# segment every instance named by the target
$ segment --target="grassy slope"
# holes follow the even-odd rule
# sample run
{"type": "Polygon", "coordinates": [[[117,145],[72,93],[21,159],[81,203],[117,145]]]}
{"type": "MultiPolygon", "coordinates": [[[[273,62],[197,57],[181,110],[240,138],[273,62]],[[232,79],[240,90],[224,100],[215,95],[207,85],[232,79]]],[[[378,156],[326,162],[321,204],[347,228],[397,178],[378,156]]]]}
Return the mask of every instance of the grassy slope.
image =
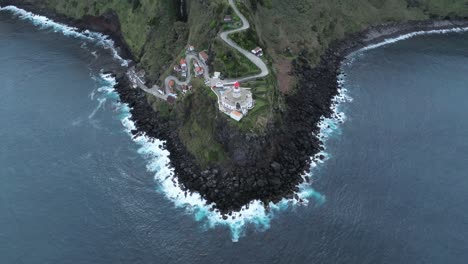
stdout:
{"type": "Polygon", "coordinates": [[[175,56],[181,53],[187,44],[189,42],[200,47],[207,48],[212,39],[216,34],[217,24],[210,26],[213,22],[219,22],[222,12],[228,6],[222,0],[202,1],[190,1],[188,13],[195,15],[190,16],[188,23],[177,21],[175,1],[169,0],[46,0],[47,4],[58,12],[74,18],[79,18],[86,14],[99,15],[110,9],[114,10],[119,16],[122,28],[122,32],[126,42],[141,65],[147,70],[150,80],[156,81],[173,61],[175,56]]]}
{"type": "Polygon", "coordinates": [[[329,0],[292,0],[288,1],[276,0],[250,0],[250,8],[255,11],[255,22],[260,38],[270,53],[277,57],[292,55],[285,52],[287,48],[291,49],[293,56],[301,50],[306,49],[310,51],[312,62],[317,63],[322,53],[333,40],[343,38],[346,34],[362,30],[368,26],[391,22],[426,19],[436,17],[464,17],[468,16],[468,3],[464,0],[329,0]]]}
{"type": "MultiPolygon", "coordinates": [[[[232,37],[246,49],[250,49],[257,43],[266,49],[266,59],[272,66],[272,75],[265,80],[249,83],[258,104],[240,124],[229,120],[229,125],[245,131],[250,130],[261,131],[269,120],[276,119],[274,108],[282,108],[282,98],[279,94],[276,78],[276,62],[280,60],[292,60],[303,49],[308,49],[311,63],[317,63],[322,53],[333,40],[342,38],[348,33],[359,31],[370,25],[392,22],[423,19],[434,17],[468,17],[468,6],[464,0],[279,0],[238,0],[239,7],[251,22],[253,29],[246,33],[242,33],[232,37]]],[[[124,37],[130,48],[150,75],[150,80],[157,81],[159,78],[183,51],[186,44],[191,43],[199,49],[211,50],[217,55],[213,63],[216,68],[229,72],[229,76],[242,75],[256,72],[255,68],[217,40],[216,35],[219,29],[225,27],[221,22],[224,15],[231,12],[227,4],[227,0],[204,0],[188,1],[189,23],[177,22],[175,1],[169,0],[45,0],[48,4],[59,12],[72,17],[79,18],[85,14],[98,15],[109,9],[116,11],[120,18],[124,37]]],[[[219,143],[214,138],[216,119],[225,118],[216,108],[216,100],[208,89],[198,82],[193,94],[181,99],[174,108],[160,103],[149,96],[149,101],[158,112],[177,121],[181,138],[189,150],[203,166],[211,162],[230,161],[219,143]]]]}

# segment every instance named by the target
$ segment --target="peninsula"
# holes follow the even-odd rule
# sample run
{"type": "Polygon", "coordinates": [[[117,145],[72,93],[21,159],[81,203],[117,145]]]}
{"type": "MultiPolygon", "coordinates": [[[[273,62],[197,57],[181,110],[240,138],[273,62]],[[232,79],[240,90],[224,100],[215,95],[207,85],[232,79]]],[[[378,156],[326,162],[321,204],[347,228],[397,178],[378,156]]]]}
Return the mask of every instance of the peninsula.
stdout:
{"type": "Polygon", "coordinates": [[[119,97],[132,108],[132,116],[137,127],[133,134],[143,134],[164,140],[181,187],[188,192],[197,192],[224,215],[239,210],[253,200],[260,200],[266,205],[284,198],[301,200],[296,194],[299,183],[312,180],[306,175],[313,159],[324,159],[318,154],[322,149],[317,125],[323,117],[331,117],[332,98],[337,95],[339,87],[337,80],[344,57],[352,51],[388,38],[415,31],[467,27],[468,7],[464,1],[422,0],[295,1],[263,0],[160,1],[121,0],[91,1],[57,0],[0,0],[0,5],[15,5],[25,9],[80,28],[102,32],[113,37],[123,56],[134,61],[130,67],[117,72],[119,97]]]}

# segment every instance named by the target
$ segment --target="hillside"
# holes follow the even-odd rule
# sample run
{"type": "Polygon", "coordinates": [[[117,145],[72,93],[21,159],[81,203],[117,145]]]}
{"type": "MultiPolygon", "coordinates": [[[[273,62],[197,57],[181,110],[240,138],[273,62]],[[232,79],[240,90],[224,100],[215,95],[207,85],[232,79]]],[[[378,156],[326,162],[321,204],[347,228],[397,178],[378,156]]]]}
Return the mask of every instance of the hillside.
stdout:
{"type": "MultiPolygon", "coordinates": [[[[468,2],[461,0],[352,0],[348,1],[336,0],[294,0],[290,1],[272,0],[252,0],[244,2],[249,14],[249,18],[255,25],[256,31],[255,35],[244,37],[248,39],[259,39],[263,47],[267,47],[268,52],[274,59],[276,68],[282,78],[287,78],[287,72],[290,68],[285,66],[299,55],[301,51],[307,51],[309,59],[314,66],[319,62],[321,56],[331,43],[352,33],[361,31],[372,25],[378,25],[386,23],[399,23],[414,20],[439,19],[446,18],[466,18],[468,14],[468,2]]],[[[286,91],[290,87],[281,87],[286,91]]],[[[246,45],[250,49],[253,45],[246,45]]]]}
{"type": "Polygon", "coordinates": [[[115,12],[120,22],[122,34],[126,43],[135,59],[148,72],[150,80],[156,81],[172,62],[177,55],[182,52],[189,41],[199,46],[207,46],[211,39],[216,36],[216,26],[211,23],[218,20],[223,16],[222,11],[226,9],[227,4],[220,0],[202,1],[192,1],[187,7],[186,13],[181,14],[180,1],[150,0],[79,0],[28,0],[19,2],[30,2],[37,6],[52,10],[59,14],[78,19],[88,16],[100,16],[115,12]]]}
{"type": "MultiPolygon", "coordinates": [[[[250,83],[258,104],[252,115],[247,118],[240,124],[234,124],[228,120],[215,121],[215,98],[203,98],[202,102],[197,102],[202,96],[190,96],[182,100],[175,110],[149,96],[148,100],[163,117],[178,119],[177,123],[181,128],[179,133],[188,149],[203,165],[222,160],[232,161],[225,143],[216,141],[215,129],[220,122],[234,130],[264,134],[268,126],[274,126],[285,108],[281,94],[285,95],[297,90],[298,81],[293,73],[292,62],[301,54],[313,66],[319,62],[320,57],[332,42],[352,33],[360,31],[371,25],[412,20],[422,20],[432,18],[459,18],[468,16],[468,5],[462,0],[357,0],[350,1],[332,0],[295,0],[291,1],[271,0],[238,0],[238,6],[243,14],[250,20],[253,28],[244,33],[237,34],[232,38],[248,51],[258,45],[263,47],[274,74],[264,81],[250,83]],[[205,110],[193,115],[181,117],[181,113],[187,113],[194,104],[205,110]]],[[[258,71],[244,57],[229,48],[217,38],[217,33],[224,28],[221,22],[225,14],[233,14],[225,0],[197,1],[189,1],[183,5],[184,1],[140,0],[82,0],[26,0],[72,18],[79,19],[85,16],[97,16],[115,13],[119,19],[123,37],[139,66],[146,69],[148,81],[161,84],[163,78],[169,74],[171,68],[184,52],[186,45],[191,44],[200,49],[208,49],[213,57],[211,70],[221,71],[228,77],[240,77],[258,71]]],[[[206,94],[199,89],[196,93],[206,94]]]]}
{"type": "MultiPolygon", "coordinates": [[[[247,117],[237,124],[217,109],[216,97],[200,80],[193,83],[194,91],[180,98],[173,106],[150,95],[142,95],[140,91],[129,89],[125,80],[121,80],[119,90],[122,100],[134,106],[133,114],[141,131],[168,141],[167,147],[171,152],[171,160],[185,189],[199,191],[209,202],[216,202],[218,207],[224,212],[238,209],[253,199],[260,199],[265,202],[277,201],[283,197],[291,197],[298,183],[303,181],[300,174],[309,168],[310,158],[320,150],[320,141],[311,134],[317,130],[316,125],[320,117],[330,115],[331,98],[337,93],[336,75],[341,57],[347,47],[340,49],[330,49],[341,44],[340,40],[351,38],[353,47],[361,44],[358,33],[372,26],[387,24],[395,26],[399,23],[417,20],[466,19],[468,15],[468,4],[463,0],[295,0],[289,1],[273,0],[238,0],[237,6],[250,22],[253,28],[232,37],[238,44],[248,50],[258,45],[264,48],[265,53],[264,60],[272,72],[267,78],[246,83],[250,87],[257,104],[247,117]]],[[[83,0],[21,0],[71,18],[80,19],[90,16],[113,16],[118,18],[123,38],[139,66],[146,70],[149,82],[159,84],[185,52],[186,45],[191,44],[202,50],[207,50],[211,57],[211,70],[227,71],[225,76],[234,77],[255,73],[256,69],[237,52],[228,47],[216,36],[227,26],[221,22],[225,14],[233,14],[226,0],[194,0],[180,6],[183,1],[145,0],[83,0]]],[[[407,23],[409,29],[432,28],[430,24],[407,23]]]]}

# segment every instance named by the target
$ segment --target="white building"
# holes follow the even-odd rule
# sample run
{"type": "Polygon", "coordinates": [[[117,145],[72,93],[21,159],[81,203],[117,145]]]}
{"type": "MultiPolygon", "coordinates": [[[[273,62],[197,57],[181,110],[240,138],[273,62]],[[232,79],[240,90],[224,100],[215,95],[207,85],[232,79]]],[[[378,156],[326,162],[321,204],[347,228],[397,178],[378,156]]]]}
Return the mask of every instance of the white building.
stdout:
{"type": "Polygon", "coordinates": [[[251,51],[253,54],[259,57],[263,56],[263,49],[259,47],[257,47],[251,51]]]}
{"type": "Polygon", "coordinates": [[[245,88],[241,88],[239,83],[237,81],[233,87],[227,88],[224,92],[221,97],[221,103],[224,108],[229,112],[236,111],[241,113],[245,116],[254,106],[254,101],[250,89],[245,88]]]}

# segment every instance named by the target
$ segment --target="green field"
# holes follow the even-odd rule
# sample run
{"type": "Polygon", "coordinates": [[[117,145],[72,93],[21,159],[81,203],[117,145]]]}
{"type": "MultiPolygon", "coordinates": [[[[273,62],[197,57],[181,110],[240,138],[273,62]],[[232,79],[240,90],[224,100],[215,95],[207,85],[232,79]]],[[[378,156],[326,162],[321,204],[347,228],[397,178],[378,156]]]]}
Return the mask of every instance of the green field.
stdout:
{"type": "MultiPolygon", "coordinates": [[[[371,25],[435,18],[468,18],[468,5],[466,0],[275,0],[244,0],[238,2],[239,9],[249,20],[252,26],[251,30],[233,35],[232,39],[248,50],[258,46],[263,47],[266,54],[265,59],[271,67],[272,74],[268,78],[248,83],[242,86],[251,87],[256,105],[241,122],[232,121],[217,109],[215,96],[203,83],[195,82],[195,92],[182,97],[175,106],[168,106],[148,96],[148,101],[163,118],[170,118],[177,125],[178,133],[189,151],[193,154],[202,166],[213,163],[228,162],[230,158],[220,142],[215,141],[216,125],[227,118],[230,128],[262,134],[268,123],[274,121],[280,121],[278,112],[285,110],[284,99],[278,90],[275,67],[278,60],[285,57],[292,60],[305,50],[311,65],[318,63],[320,57],[333,41],[343,38],[347,35],[364,29],[371,25]]],[[[224,15],[233,13],[226,0],[212,0],[188,1],[188,10],[189,16],[187,22],[177,21],[175,1],[163,0],[36,0],[44,5],[70,17],[79,18],[86,14],[100,15],[110,10],[114,11],[120,19],[123,37],[141,66],[147,71],[149,81],[161,83],[163,77],[170,74],[170,68],[183,53],[187,44],[192,44],[199,50],[209,50],[214,57],[213,62],[214,69],[223,73],[225,77],[232,78],[259,73],[259,69],[239,53],[222,43],[217,36],[221,30],[240,26],[236,23],[228,25],[223,22],[224,15]]],[[[234,21],[239,21],[239,17],[234,16],[234,21]]]]}

